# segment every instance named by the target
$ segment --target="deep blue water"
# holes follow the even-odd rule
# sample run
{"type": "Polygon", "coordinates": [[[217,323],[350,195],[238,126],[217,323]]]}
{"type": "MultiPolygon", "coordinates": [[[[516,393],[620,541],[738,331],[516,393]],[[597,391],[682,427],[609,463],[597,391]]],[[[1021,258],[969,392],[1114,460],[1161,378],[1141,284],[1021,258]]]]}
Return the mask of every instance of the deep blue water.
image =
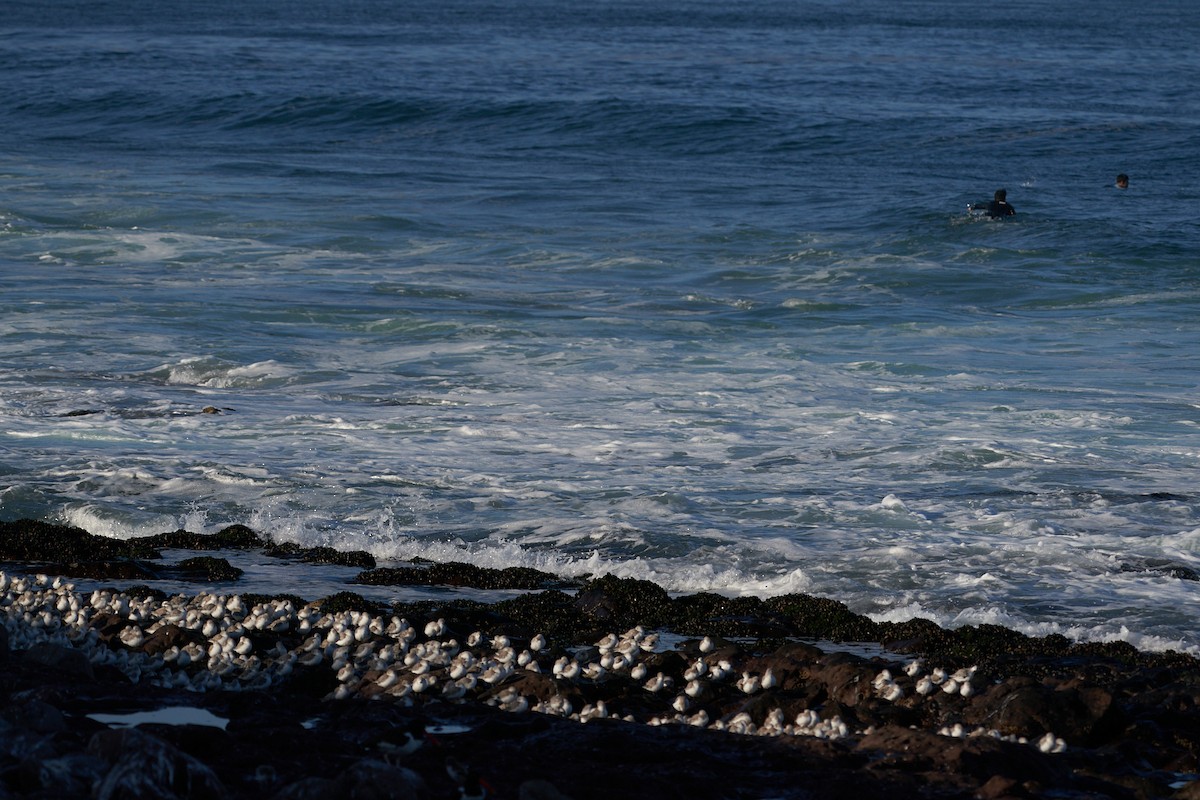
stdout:
{"type": "Polygon", "coordinates": [[[8,8],[0,25],[0,516],[50,518],[116,537],[245,523],[274,538],[372,550],[380,559],[422,557],[650,577],[675,591],[824,594],[883,620],[925,615],[947,626],[995,621],[1024,631],[1200,651],[1200,583],[1175,577],[1200,568],[1200,516],[1197,511],[1200,201],[1200,7],[1192,3],[1016,2],[994,7],[953,2],[448,2],[51,2],[8,8]],[[1004,186],[1017,217],[989,222],[965,211],[1004,186]]]}

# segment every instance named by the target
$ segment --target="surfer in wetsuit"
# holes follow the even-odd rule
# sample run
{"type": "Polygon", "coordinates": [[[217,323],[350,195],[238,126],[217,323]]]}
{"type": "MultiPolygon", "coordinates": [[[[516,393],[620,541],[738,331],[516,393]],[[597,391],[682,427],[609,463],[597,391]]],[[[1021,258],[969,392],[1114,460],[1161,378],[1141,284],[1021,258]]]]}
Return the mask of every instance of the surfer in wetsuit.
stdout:
{"type": "Polygon", "coordinates": [[[1129,179],[1127,175],[1123,173],[1117,175],[1115,185],[1118,188],[1123,189],[1128,188],[1129,184],[1129,179]]]}
{"type": "Polygon", "coordinates": [[[971,210],[986,211],[989,217],[996,218],[1011,216],[1015,215],[1015,209],[1006,201],[1006,189],[997,189],[994,194],[994,199],[985,206],[982,204],[973,205],[971,210]]]}

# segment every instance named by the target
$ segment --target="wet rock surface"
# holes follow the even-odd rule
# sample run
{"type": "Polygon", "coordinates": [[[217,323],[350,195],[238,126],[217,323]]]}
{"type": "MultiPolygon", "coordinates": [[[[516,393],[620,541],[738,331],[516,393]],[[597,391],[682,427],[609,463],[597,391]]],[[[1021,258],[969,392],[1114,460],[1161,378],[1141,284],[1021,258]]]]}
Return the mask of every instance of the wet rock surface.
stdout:
{"type": "Polygon", "coordinates": [[[1062,637],[1032,638],[991,625],[947,631],[928,621],[877,624],[828,599],[792,595],[764,600],[701,594],[674,598],[652,583],[604,576],[573,586],[538,573],[502,576],[467,565],[416,566],[456,587],[509,588],[512,580],[530,581],[529,593],[492,602],[453,600],[382,606],[348,590],[318,599],[238,593],[235,566],[218,594],[169,595],[141,586],[80,592],[58,575],[87,574],[133,580],[119,565],[144,564],[157,575],[158,549],[221,550],[271,550],[273,544],[240,526],[208,538],[181,532],[122,543],[55,526],[23,521],[0,525],[0,797],[117,798],[567,797],[794,798],[1200,798],[1200,662],[1180,653],[1143,653],[1123,644],[1074,644],[1062,637]],[[200,708],[213,715],[204,723],[149,718],[130,729],[101,716],[200,708]]]}

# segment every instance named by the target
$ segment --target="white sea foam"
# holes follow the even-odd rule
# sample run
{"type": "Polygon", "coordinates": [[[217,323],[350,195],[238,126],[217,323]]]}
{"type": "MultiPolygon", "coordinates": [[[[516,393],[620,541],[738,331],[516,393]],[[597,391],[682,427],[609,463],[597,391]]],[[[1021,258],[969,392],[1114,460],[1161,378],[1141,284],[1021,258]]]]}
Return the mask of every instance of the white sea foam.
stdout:
{"type": "Polygon", "coordinates": [[[203,356],[194,356],[185,359],[176,364],[164,364],[155,371],[166,371],[167,383],[220,389],[242,387],[252,387],[287,379],[295,374],[295,370],[276,361],[270,360],[242,365],[224,363],[219,359],[203,356]]]}
{"type": "Polygon", "coordinates": [[[77,527],[94,534],[122,540],[142,536],[150,536],[178,528],[175,519],[167,515],[150,513],[134,513],[123,511],[115,513],[109,508],[101,504],[65,505],[60,511],[63,523],[77,527]]]}

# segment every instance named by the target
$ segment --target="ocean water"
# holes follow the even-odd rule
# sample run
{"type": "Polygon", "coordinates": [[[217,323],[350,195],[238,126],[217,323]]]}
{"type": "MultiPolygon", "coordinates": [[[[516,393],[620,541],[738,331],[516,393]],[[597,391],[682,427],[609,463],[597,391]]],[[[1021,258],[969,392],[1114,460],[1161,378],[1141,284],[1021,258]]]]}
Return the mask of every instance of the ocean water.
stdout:
{"type": "Polygon", "coordinates": [[[1200,502],[1200,3],[1164,0],[1132,10],[1121,0],[987,3],[860,0],[612,0],[207,2],[12,2],[0,24],[0,519],[42,518],[121,538],[183,528],[207,533],[238,522],[279,540],[370,551],[382,560],[418,557],[652,579],[674,592],[827,595],[882,621],[924,616],[946,626],[998,623],[1026,632],[1200,652],[1200,502]],[[965,211],[1004,186],[1018,216],[993,222],[965,211]]]}

